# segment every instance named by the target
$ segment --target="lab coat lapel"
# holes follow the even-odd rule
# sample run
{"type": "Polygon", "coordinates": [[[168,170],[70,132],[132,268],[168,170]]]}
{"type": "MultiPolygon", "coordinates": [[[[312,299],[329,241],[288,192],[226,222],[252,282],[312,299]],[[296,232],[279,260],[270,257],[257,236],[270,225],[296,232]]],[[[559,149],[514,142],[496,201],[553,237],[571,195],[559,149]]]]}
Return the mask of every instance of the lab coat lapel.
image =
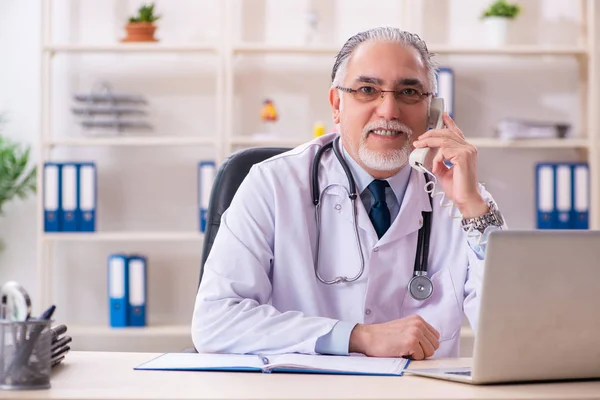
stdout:
{"type": "MultiPolygon", "coordinates": [[[[348,179],[342,167],[332,151],[328,151],[327,155],[324,155],[319,175],[319,181],[321,190],[328,188],[326,192],[321,196],[322,207],[329,208],[320,210],[323,212],[331,212],[334,210],[340,217],[354,225],[354,219],[352,205],[348,195],[349,186],[348,179]]],[[[357,193],[355,203],[358,226],[360,229],[377,238],[377,235],[363,204],[359,193],[357,193]]]]}
{"type": "Polygon", "coordinates": [[[386,233],[380,240],[380,245],[392,242],[418,230],[422,225],[422,211],[432,211],[431,203],[429,199],[429,195],[425,190],[425,186],[426,182],[423,174],[412,169],[407,189],[400,208],[399,213],[386,233]]]}

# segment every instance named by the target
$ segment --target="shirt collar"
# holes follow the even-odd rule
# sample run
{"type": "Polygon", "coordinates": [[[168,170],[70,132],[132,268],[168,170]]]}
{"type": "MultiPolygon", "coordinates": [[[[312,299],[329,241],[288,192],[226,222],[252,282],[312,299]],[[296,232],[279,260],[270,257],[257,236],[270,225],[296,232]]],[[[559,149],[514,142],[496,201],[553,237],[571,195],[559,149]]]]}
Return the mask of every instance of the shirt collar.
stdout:
{"type": "MultiPolygon", "coordinates": [[[[359,196],[375,178],[373,177],[358,164],[349,154],[344,147],[340,140],[340,147],[342,147],[344,159],[345,159],[352,174],[357,188],[359,196]]],[[[407,164],[399,170],[396,174],[386,179],[394,193],[399,204],[401,204],[410,178],[412,168],[407,164]]]]}

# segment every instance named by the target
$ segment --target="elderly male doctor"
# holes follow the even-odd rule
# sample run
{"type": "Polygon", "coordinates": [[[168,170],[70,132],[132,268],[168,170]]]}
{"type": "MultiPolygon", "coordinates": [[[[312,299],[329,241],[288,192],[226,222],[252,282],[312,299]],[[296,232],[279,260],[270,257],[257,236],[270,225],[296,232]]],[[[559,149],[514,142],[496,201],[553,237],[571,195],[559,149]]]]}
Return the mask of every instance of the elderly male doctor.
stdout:
{"type": "Polygon", "coordinates": [[[378,28],[352,36],[341,49],[334,64],[329,99],[341,139],[339,149],[350,170],[358,193],[355,204],[356,220],[348,194],[349,180],[333,151],[325,151],[317,167],[320,199],[320,233],[318,229],[311,189],[313,162],[319,149],[338,135],[333,132],[254,166],[236,194],[229,209],[223,214],[221,225],[212,248],[197,295],[192,324],[192,338],[198,352],[337,354],[361,353],[368,356],[422,358],[458,355],[460,330],[464,312],[476,331],[485,251],[481,238],[468,236],[463,225],[476,226],[484,238],[491,229],[503,229],[504,223],[490,195],[477,182],[477,153],[452,120],[444,113],[445,128],[428,130],[429,106],[436,82],[436,67],[424,43],[415,35],[392,28],[378,28]],[[413,299],[408,290],[415,265],[419,233],[425,213],[432,211],[427,270],[434,291],[426,300],[413,299]],[[437,192],[442,190],[462,217],[452,219],[447,208],[441,208],[438,196],[432,202],[425,189],[425,175],[410,167],[408,157],[413,148],[431,147],[437,152],[431,172],[438,178],[437,192]],[[346,277],[349,281],[325,284],[337,277],[346,277]],[[449,169],[443,163],[444,158],[454,165],[449,169]]]}

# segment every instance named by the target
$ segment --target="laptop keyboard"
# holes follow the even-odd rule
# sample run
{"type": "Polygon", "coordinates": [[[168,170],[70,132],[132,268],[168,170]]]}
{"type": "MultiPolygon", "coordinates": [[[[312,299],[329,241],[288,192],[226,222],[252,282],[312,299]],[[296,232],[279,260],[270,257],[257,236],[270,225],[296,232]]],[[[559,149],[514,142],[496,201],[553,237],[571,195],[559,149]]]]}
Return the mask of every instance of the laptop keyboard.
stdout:
{"type": "Polygon", "coordinates": [[[471,376],[471,371],[448,371],[444,373],[447,374],[458,375],[467,376],[471,376]]]}

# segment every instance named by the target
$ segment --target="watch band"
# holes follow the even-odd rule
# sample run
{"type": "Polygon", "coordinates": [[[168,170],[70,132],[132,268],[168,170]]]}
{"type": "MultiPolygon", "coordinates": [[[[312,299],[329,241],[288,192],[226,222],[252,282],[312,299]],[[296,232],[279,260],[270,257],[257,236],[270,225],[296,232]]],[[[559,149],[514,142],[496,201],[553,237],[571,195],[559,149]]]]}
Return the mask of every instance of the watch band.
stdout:
{"type": "Polygon", "coordinates": [[[499,227],[503,226],[504,222],[503,218],[495,202],[491,201],[487,202],[489,208],[488,212],[480,216],[475,217],[471,218],[466,218],[462,219],[461,224],[464,230],[467,232],[471,230],[476,230],[483,233],[488,226],[497,226],[499,227]]]}

